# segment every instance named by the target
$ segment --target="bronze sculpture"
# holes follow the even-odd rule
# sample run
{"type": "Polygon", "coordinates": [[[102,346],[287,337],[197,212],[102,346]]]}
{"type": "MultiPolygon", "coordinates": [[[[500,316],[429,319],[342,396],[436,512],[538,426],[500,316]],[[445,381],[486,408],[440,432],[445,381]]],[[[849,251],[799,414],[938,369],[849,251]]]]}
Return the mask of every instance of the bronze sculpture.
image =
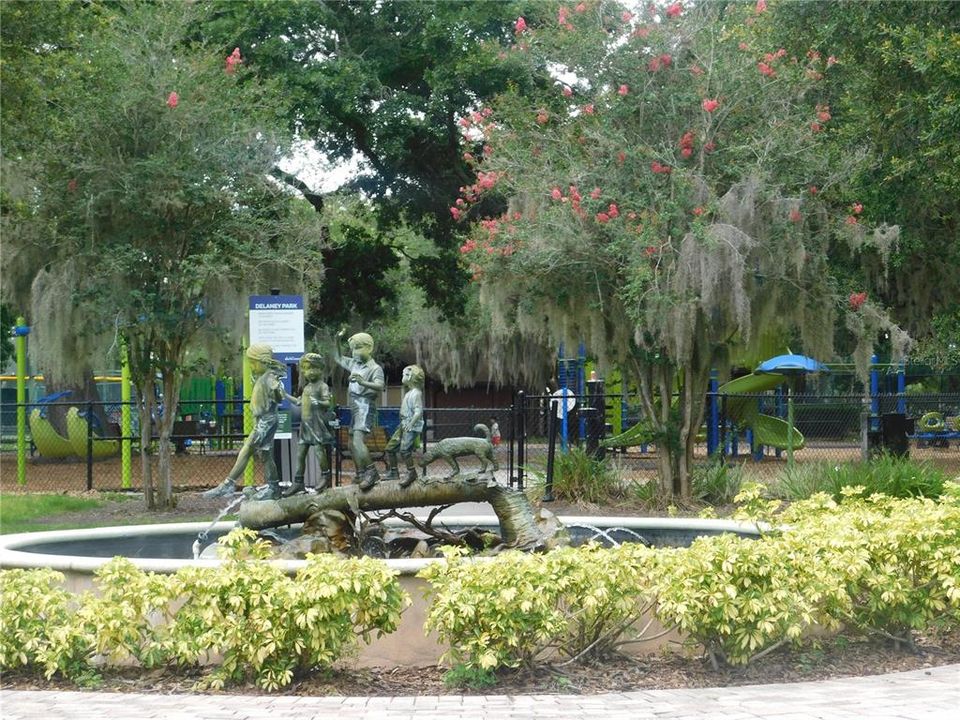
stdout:
{"type": "Polygon", "coordinates": [[[349,359],[341,356],[338,345],[345,333],[342,329],[338,334],[334,357],[335,361],[349,372],[348,400],[352,416],[351,423],[351,439],[350,446],[361,491],[368,491],[379,481],[379,475],[366,445],[366,437],[372,430],[376,423],[379,397],[385,386],[383,369],[372,358],[374,343],[372,337],[366,333],[357,333],[350,337],[348,342],[352,355],[349,359]]]}
{"type": "Polygon", "coordinates": [[[423,370],[417,364],[403,368],[402,382],[406,390],[401,403],[400,412],[400,423],[390,439],[385,449],[388,473],[385,479],[392,480],[400,480],[401,487],[407,487],[417,479],[412,450],[419,446],[419,438],[424,426],[423,409],[423,389],[425,378],[423,370]],[[406,474],[401,478],[398,471],[398,452],[406,467],[406,474]]]}
{"type": "Polygon", "coordinates": [[[292,484],[283,494],[285,498],[305,491],[304,480],[306,461],[311,447],[316,448],[322,481],[321,490],[332,486],[332,475],[330,465],[330,456],[334,442],[334,426],[333,399],[328,385],[322,380],[323,362],[322,356],[316,353],[306,353],[299,360],[301,394],[299,398],[291,398],[292,402],[301,406],[301,419],[298,443],[299,447],[297,466],[292,484]]]}
{"type": "Polygon", "coordinates": [[[279,422],[279,404],[286,394],[281,381],[286,372],[285,366],[273,359],[272,347],[265,344],[253,344],[246,351],[252,374],[255,378],[250,404],[254,420],[254,428],[246,439],[238,455],[234,466],[220,485],[204,493],[204,497],[215,497],[231,495],[236,491],[236,482],[240,477],[253,455],[263,464],[266,486],[254,499],[276,499],[280,497],[279,477],[273,454],[273,441],[279,422]]]}

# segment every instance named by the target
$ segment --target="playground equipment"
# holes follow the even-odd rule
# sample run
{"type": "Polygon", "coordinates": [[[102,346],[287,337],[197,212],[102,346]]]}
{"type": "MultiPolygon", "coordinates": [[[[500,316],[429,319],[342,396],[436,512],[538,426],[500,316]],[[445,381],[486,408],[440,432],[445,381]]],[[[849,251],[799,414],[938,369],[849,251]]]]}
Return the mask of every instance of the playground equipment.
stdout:
{"type": "MultiPolygon", "coordinates": [[[[730,397],[726,403],[726,416],[735,423],[738,427],[751,430],[755,446],[766,446],[782,450],[788,449],[792,427],[793,449],[800,450],[805,446],[805,439],[801,432],[786,421],[777,417],[761,413],[757,398],[747,397],[730,397]]],[[[716,391],[721,395],[736,396],[756,394],[774,389],[787,381],[787,376],[777,373],[746,375],[726,383],[716,391]]]]}
{"type": "Polygon", "coordinates": [[[63,458],[75,455],[70,439],[59,434],[47,418],[41,408],[33,408],[28,419],[31,437],[38,453],[44,458],[63,458]]]}
{"type": "Polygon", "coordinates": [[[81,457],[87,456],[88,446],[92,442],[92,457],[101,458],[114,455],[119,451],[120,445],[119,440],[107,440],[98,438],[90,439],[91,433],[95,435],[89,425],[90,418],[81,416],[79,409],[72,406],[68,411],[66,418],[68,439],[75,454],[81,457]]]}

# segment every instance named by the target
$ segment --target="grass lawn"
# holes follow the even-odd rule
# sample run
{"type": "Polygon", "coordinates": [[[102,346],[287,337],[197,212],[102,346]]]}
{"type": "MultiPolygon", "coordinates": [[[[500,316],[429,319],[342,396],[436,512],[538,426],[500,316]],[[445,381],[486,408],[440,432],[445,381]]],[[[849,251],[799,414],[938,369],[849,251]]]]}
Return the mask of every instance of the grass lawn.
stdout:
{"type": "MultiPolygon", "coordinates": [[[[155,524],[212,520],[216,513],[209,510],[188,508],[170,513],[158,513],[145,510],[141,496],[109,492],[94,498],[55,494],[15,494],[0,493],[0,534],[124,525],[155,524]]],[[[236,520],[236,514],[232,514],[223,519],[236,520]]]]}

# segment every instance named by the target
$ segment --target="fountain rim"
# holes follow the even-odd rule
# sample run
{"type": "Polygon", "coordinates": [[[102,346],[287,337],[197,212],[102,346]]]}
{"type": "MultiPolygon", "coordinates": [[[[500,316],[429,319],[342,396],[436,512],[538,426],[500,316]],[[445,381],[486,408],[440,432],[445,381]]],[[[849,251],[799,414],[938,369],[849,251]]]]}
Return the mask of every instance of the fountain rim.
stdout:
{"type": "MultiPolygon", "coordinates": [[[[207,529],[214,531],[230,530],[238,526],[235,521],[222,521],[211,527],[208,522],[200,522],[113,526],[70,530],[57,530],[0,535],[0,569],[33,569],[46,568],[66,573],[91,574],[113,558],[48,554],[22,551],[17,548],[29,545],[76,540],[88,540],[120,537],[131,534],[146,535],[198,532],[207,529]]],[[[652,529],[678,529],[724,531],[760,535],[763,524],[725,519],[642,517],[634,516],[558,516],[559,521],[565,525],[590,525],[602,528],[626,527],[633,530],[652,529]]],[[[127,558],[142,571],[161,573],[173,573],[184,567],[219,567],[223,562],[216,559],[199,559],[127,558]]],[[[429,564],[445,561],[441,558],[391,559],[380,560],[398,575],[415,575],[429,564]]],[[[462,526],[498,524],[496,516],[490,515],[443,516],[444,524],[462,526]]],[[[289,574],[293,574],[306,566],[306,560],[273,560],[289,574]]],[[[387,524],[402,524],[400,520],[390,519],[387,524]]]]}

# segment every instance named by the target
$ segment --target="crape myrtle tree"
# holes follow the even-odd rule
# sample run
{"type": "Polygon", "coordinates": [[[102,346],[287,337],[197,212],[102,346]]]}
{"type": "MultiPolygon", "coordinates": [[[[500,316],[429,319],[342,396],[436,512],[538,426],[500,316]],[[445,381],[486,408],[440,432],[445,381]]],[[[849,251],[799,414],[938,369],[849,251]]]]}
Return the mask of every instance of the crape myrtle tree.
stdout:
{"type": "Polygon", "coordinates": [[[275,114],[271,88],[249,78],[242,50],[226,51],[189,42],[204,9],[198,3],[121,3],[105,26],[80,38],[76,50],[84,66],[67,87],[50,87],[50,108],[60,120],[32,150],[28,211],[10,241],[11,267],[31,278],[33,323],[49,327],[41,364],[67,373],[70,365],[87,360],[65,351],[77,336],[99,340],[100,353],[124,343],[139,398],[143,475],[148,507],[172,505],[171,435],[183,372],[201,347],[210,362],[227,352],[238,353],[246,294],[278,284],[308,292],[322,269],[320,235],[313,210],[268,176],[287,149],[286,132],[275,114]],[[158,480],[154,489],[149,456],[152,426],[159,436],[158,480]],[[156,382],[162,389],[162,410],[156,406],[156,382]]]}
{"type": "Polygon", "coordinates": [[[937,363],[949,359],[944,355],[960,324],[960,155],[957,151],[960,134],[960,4],[953,2],[910,2],[885,0],[877,2],[769,2],[773,20],[762,27],[768,42],[796,54],[826,57],[834,62],[820,85],[834,117],[825,132],[827,141],[842,147],[859,146],[869,149],[870,159],[848,183],[846,200],[863,204],[863,217],[872,222],[894,217],[901,230],[897,244],[889,249],[889,274],[875,251],[853,252],[845,262],[860,271],[862,286],[851,290],[865,291],[889,305],[892,316],[919,341],[922,356],[937,363]]]}
{"type": "Polygon", "coordinates": [[[887,321],[882,309],[863,298],[840,297],[826,258],[838,243],[872,244],[892,241],[896,228],[865,229],[857,202],[835,211],[829,201],[858,168],[864,153],[854,146],[839,152],[822,141],[832,112],[820,99],[819,82],[831,70],[829,57],[799,56],[759,42],[768,13],[761,3],[652,4],[636,11],[613,2],[552,3],[549,20],[516,19],[514,43],[493,53],[511,63],[519,59],[556,77],[538,98],[511,93],[461,119],[464,145],[475,164],[476,176],[448,210],[455,219],[473,223],[474,234],[460,249],[486,304],[505,326],[517,325],[531,334],[586,339],[592,352],[624,369],[636,382],[645,416],[657,433],[661,493],[682,499],[690,497],[690,472],[710,369],[727,365],[732,354],[748,354],[768,338],[795,335],[809,354],[830,357],[835,322],[841,313],[858,314],[866,337],[887,321]],[[507,198],[510,208],[499,216],[485,216],[477,203],[492,194],[507,198]]]}

